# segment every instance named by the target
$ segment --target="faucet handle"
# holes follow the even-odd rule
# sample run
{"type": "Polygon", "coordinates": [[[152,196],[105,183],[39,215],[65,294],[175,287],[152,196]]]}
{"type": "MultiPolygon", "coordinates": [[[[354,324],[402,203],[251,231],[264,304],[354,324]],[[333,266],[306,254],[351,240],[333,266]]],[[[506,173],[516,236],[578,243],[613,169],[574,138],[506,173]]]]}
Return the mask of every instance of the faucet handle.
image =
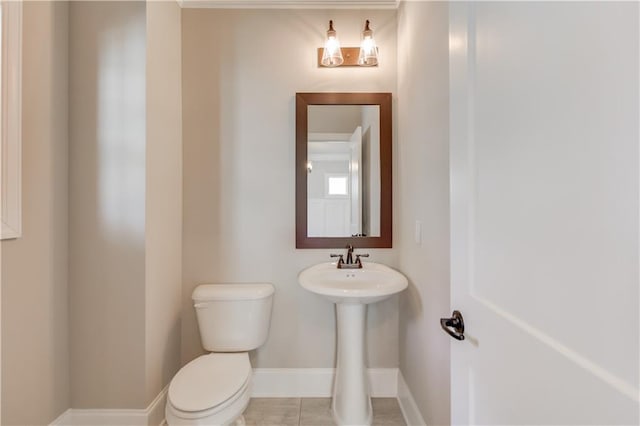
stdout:
{"type": "Polygon", "coordinates": [[[330,254],[330,257],[333,258],[339,258],[338,260],[338,264],[340,264],[344,263],[343,256],[342,254],[330,254]]]}
{"type": "Polygon", "coordinates": [[[363,257],[368,258],[369,256],[369,254],[356,254],[356,261],[355,263],[361,266],[362,264],[362,262],[360,258],[363,257]]]}

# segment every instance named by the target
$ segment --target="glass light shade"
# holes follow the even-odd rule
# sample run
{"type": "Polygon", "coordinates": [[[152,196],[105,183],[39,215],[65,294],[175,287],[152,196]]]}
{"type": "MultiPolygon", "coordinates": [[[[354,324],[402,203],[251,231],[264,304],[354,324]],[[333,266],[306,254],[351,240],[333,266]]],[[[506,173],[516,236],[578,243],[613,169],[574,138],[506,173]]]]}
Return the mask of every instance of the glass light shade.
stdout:
{"type": "Polygon", "coordinates": [[[333,28],[333,22],[329,20],[329,29],[327,32],[327,37],[324,48],[321,64],[327,67],[335,67],[341,65],[344,61],[338,38],[336,32],[333,28]]]}
{"type": "Polygon", "coordinates": [[[369,27],[370,20],[366,20],[365,28],[362,34],[362,38],[359,55],[358,61],[358,65],[363,66],[374,66],[378,64],[378,49],[373,36],[373,31],[369,27]]]}

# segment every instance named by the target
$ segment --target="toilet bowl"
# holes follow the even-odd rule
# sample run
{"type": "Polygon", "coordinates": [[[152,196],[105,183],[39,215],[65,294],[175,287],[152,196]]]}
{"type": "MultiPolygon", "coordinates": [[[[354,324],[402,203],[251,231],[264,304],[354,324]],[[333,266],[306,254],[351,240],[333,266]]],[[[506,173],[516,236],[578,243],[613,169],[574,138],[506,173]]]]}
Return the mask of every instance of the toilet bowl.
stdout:
{"type": "Polygon", "coordinates": [[[166,411],[166,418],[169,425],[245,425],[241,416],[249,402],[251,390],[251,366],[249,360],[248,353],[214,353],[201,356],[195,359],[181,369],[171,382],[168,393],[166,411]]]}
{"type": "Polygon", "coordinates": [[[185,425],[245,426],[242,414],[250,401],[252,371],[248,351],[261,346],[267,338],[274,290],[272,284],[208,284],[198,286],[193,294],[202,343],[205,349],[212,352],[194,359],[179,370],[170,383],[165,411],[166,421],[169,426],[185,425]]]}

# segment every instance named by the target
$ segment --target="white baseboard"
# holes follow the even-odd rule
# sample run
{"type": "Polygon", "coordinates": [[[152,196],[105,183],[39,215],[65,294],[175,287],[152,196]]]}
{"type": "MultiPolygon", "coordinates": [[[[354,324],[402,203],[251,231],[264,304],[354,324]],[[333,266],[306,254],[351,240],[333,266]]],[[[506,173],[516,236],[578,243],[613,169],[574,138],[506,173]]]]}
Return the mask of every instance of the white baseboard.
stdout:
{"type": "Polygon", "coordinates": [[[397,397],[399,369],[395,368],[374,368],[368,370],[368,374],[370,387],[370,392],[372,397],[381,398],[397,397]]]}
{"type": "MultiPolygon", "coordinates": [[[[335,370],[331,368],[303,368],[299,369],[255,368],[253,374],[253,384],[252,397],[331,397],[335,370]]],[[[156,426],[164,424],[164,412],[168,389],[167,385],[146,409],[69,409],[52,422],[49,426],[156,426]]],[[[404,379],[397,368],[373,368],[368,370],[371,397],[397,397],[404,417],[408,426],[425,426],[425,423],[404,379]]]]}
{"type": "Polygon", "coordinates": [[[107,425],[112,426],[160,426],[164,421],[164,411],[168,387],[167,385],[158,395],[146,409],[69,409],[63,413],[49,425],[52,426],[103,426],[107,425]]]}
{"type": "MultiPolygon", "coordinates": [[[[304,368],[298,369],[282,368],[254,368],[252,397],[330,397],[332,393],[332,388],[335,371],[333,368],[304,368]]],[[[368,372],[371,397],[396,397],[398,389],[398,368],[370,368],[368,372]]]]}
{"type": "Polygon", "coordinates": [[[71,409],[68,409],[62,413],[54,420],[48,425],[50,426],[62,426],[71,425],[71,409]]]}
{"type": "Polygon", "coordinates": [[[167,385],[158,395],[146,409],[147,417],[147,426],[157,426],[165,424],[165,410],[168,391],[169,385],[167,385]]]}
{"type": "Polygon", "coordinates": [[[408,387],[401,372],[398,372],[397,388],[397,398],[403,415],[408,426],[427,426],[408,387]]]}
{"type": "Polygon", "coordinates": [[[252,397],[324,397],[331,396],[332,385],[333,381],[334,369],[330,368],[257,368],[253,370],[252,397]]]}

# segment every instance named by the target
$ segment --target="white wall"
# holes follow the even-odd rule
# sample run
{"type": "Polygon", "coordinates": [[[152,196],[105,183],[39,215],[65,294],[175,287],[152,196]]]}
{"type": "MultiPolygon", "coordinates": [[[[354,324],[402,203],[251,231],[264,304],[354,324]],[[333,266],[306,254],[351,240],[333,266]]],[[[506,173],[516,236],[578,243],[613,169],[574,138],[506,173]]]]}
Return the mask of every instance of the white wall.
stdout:
{"type": "Polygon", "coordinates": [[[145,65],[145,2],[71,2],[69,6],[69,106],[70,141],[69,158],[69,197],[71,378],[71,403],[74,408],[140,408],[146,406],[145,377],[145,177],[146,132],[145,65]]]}
{"type": "Polygon", "coordinates": [[[4,425],[25,425],[48,424],[69,406],[69,362],[68,307],[67,172],[68,133],[67,120],[67,58],[68,50],[67,15],[68,7],[66,2],[25,2],[23,12],[23,128],[22,151],[23,235],[19,239],[2,241],[2,417],[0,422],[4,425]]]}
{"type": "MultiPolygon", "coordinates": [[[[269,281],[276,287],[270,338],[253,358],[253,365],[259,367],[332,367],[334,363],[335,339],[335,318],[333,304],[300,288],[297,273],[308,265],[329,259],[328,254],[340,250],[295,250],[295,93],[321,91],[396,91],[396,11],[230,10],[184,10],[183,14],[183,82],[184,200],[182,361],[186,362],[202,353],[191,298],[192,289],[199,283],[269,281]],[[380,68],[318,69],[316,48],[322,46],[329,19],[333,19],[343,45],[357,45],[364,21],[370,19],[380,46],[380,68]]],[[[368,319],[369,365],[373,367],[398,367],[398,301],[393,298],[370,308],[368,319]]],[[[396,265],[395,250],[365,250],[372,255],[371,260],[396,265]]]]}
{"type": "Polygon", "coordinates": [[[449,350],[450,338],[440,330],[439,318],[449,316],[449,220],[448,69],[449,54],[448,5],[443,2],[403,2],[398,12],[398,175],[396,206],[396,223],[400,270],[410,279],[410,288],[402,295],[400,307],[400,369],[428,425],[449,424],[449,350]],[[422,243],[417,245],[414,240],[415,221],[422,222],[422,243]]]}

